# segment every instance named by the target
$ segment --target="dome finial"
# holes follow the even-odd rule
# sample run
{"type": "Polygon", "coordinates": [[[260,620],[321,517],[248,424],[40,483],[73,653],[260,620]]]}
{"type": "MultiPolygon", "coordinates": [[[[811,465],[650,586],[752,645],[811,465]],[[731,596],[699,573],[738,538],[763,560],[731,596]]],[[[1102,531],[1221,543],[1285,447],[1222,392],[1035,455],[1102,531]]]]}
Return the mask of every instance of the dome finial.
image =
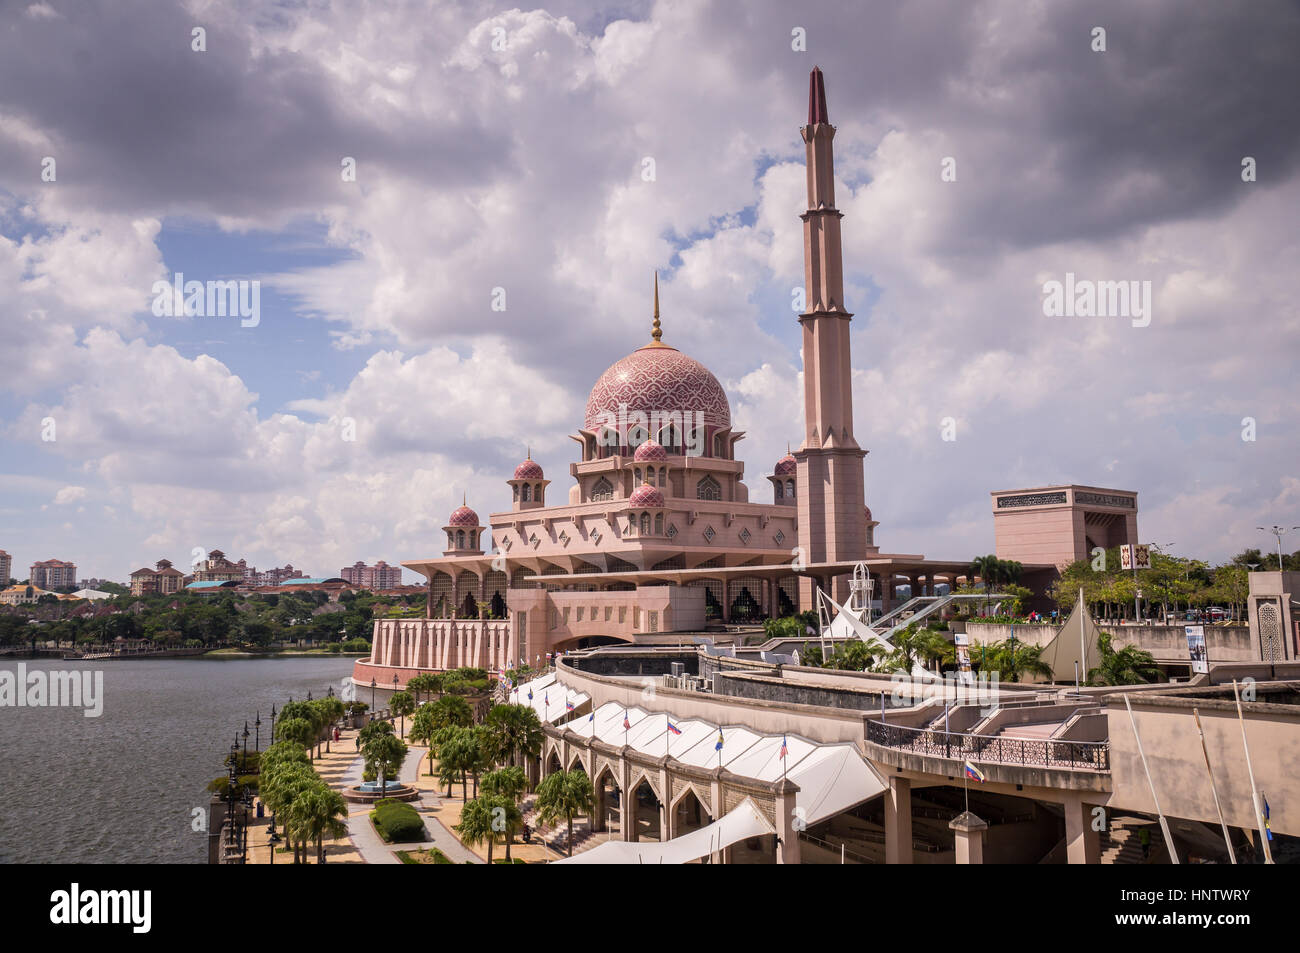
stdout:
{"type": "Polygon", "coordinates": [[[661,343],[662,332],[660,323],[659,310],[659,300],[657,276],[657,269],[654,274],[654,303],[652,333],[653,342],[657,344],[661,343]]]}
{"type": "Polygon", "coordinates": [[[467,491],[463,491],[463,500],[462,504],[463,506],[467,505],[467,491]]]}
{"type": "Polygon", "coordinates": [[[531,448],[528,444],[526,452],[526,459],[531,461],[531,448]]]}

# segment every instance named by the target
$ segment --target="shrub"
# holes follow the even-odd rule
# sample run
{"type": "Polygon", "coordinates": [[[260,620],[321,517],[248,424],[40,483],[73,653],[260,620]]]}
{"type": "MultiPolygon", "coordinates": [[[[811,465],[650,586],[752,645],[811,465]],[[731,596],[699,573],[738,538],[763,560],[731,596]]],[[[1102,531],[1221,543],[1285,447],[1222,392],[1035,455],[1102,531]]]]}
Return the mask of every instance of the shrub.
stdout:
{"type": "Polygon", "coordinates": [[[369,816],[381,836],[388,842],[404,842],[425,840],[425,830],[423,820],[410,804],[392,799],[379,800],[369,816]]]}
{"type": "Polygon", "coordinates": [[[338,642],[329,642],[326,647],[329,652],[333,654],[341,654],[342,644],[338,642]]]}
{"type": "Polygon", "coordinates": [[[366,640],[362,638],[357,638],[346,641],[341,644],[342,651],[349,652],[368,652],[372,645],[366,640]]]}

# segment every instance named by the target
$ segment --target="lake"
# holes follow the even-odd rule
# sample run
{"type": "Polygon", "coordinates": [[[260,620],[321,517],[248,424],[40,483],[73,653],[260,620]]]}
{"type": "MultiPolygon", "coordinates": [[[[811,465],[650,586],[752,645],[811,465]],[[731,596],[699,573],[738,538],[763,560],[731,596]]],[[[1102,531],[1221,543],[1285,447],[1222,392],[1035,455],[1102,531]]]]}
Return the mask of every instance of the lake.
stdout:
{"type": "MultiPolygon", "coordinates": [[[[80,708],[0,707],[0,742],[5,758],[0,774],[0,863],[207,863],[207,835],[191,831],[193,809],[208,804],[207,782],[226,773],[222,760],[247,719],[249,751],[254,748],[253,719],[261,711],[261,748],[268,744],[271,705],[324,695],[332,685],[337,696],[354,663],[352,658],[293,657],[250,659],[173,659],[76,662],[22,659],[28,670],[103,671],[103,714],[87,718],[80,708]]],[[[15,672],[19,661],[5,660],[0,669],[15,672]]]]}

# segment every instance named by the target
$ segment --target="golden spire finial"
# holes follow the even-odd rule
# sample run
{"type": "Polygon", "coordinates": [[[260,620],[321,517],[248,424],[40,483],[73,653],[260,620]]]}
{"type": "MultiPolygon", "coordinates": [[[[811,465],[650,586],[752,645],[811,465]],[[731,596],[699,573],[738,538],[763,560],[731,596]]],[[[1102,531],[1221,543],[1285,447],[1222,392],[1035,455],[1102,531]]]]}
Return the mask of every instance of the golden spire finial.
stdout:
{"type": "Polygon", "coordinates": [[[654,306],[652,332],[653,341],[657,344],[661,343],[662,332],[660,323],[659,310],[659,301],[657,275],[657,269],[654,275],[654,306]]]}
{"type": "Polygon", "coordinates": [[[528,445],[526,454],[526,458],[527,460],[531,460],[531,449],[530,445],[528,445]]]}
{"type": "Polygon", "coordinates": [[[467,506],[467,491],[466,491],[464,492],[463,493],[463,500],[462,504],[463,506],[467,506]]]}

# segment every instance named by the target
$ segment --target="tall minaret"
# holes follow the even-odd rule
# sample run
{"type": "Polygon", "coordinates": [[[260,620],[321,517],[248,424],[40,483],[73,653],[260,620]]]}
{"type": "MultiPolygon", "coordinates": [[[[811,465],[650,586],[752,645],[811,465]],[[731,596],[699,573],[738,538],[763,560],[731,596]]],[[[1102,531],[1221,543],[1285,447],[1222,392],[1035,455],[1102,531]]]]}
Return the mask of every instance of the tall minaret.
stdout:
{"type": "MultiPolygon", "coordinates": [[[[815,67],[810,76],[808,124],[800,131],[806,146],[808,210],[803,213],[806,299],[807,310],[798,319],[803,329],[805,440],[794,455],[797,461],[798,511],[798,538],[808,563],[857,561],[867,553],[863,461],[866,453],[854,439],[850,344],[850,314],[844,306],[840,213],[835,207],[832,139],[836,131],[828,119],[823,73],[815,67]]],[[[813,581],[801,581],[801,608],[813,608],[813,581]]],[[[834,584],[836,597],[847,595],[847,577],[834,584]]]]}

